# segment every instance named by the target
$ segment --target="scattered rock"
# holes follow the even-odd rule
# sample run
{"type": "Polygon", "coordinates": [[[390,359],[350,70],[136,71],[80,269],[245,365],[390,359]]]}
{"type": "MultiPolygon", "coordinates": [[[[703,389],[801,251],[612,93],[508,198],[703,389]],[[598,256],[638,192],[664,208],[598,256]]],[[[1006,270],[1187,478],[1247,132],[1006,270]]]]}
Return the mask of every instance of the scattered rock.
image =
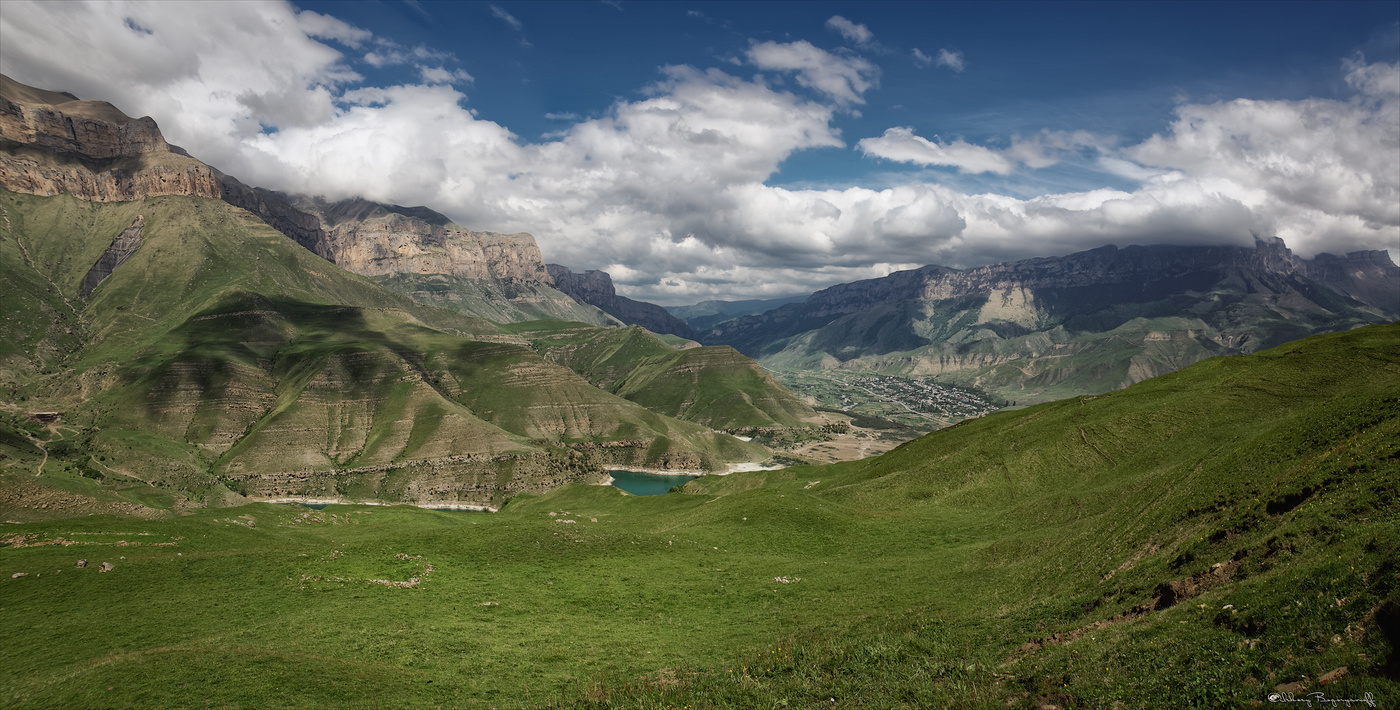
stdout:
{"type": "Polygon", "coordinates": [[[22,578],[23,577],[27,576],[27,573],[22,572],[18,572],[11,575],[12,579],[22,578]]]}
{"type": "Polygon", "coordinates": [[[103,562],[98,570],[103,573],[108,572],[114,569],[114,565],[109,562],[103,562]]]}
{"type": "Polygon", "coordinates": [[[78,568],[85,568],[88,564],[88,559],[81,559],[77,561],[76,566],[78,568]]]}
{"type": "Polygon", "coordinates": [[[1301,693],[1306,691],[1307,687],[1301,682],[1297,682],[1280,684],[1275,686],[1275,691],[1279,693],[1301,693]]]}
{"type": "Polygon", "coordinates": [[[1322,675],[1318,680],[1319,684],[1323,685],[1327,685],[1340,679],[1348,673],[1348,669],[1345,665],[1337,668],[1322,675]]]}

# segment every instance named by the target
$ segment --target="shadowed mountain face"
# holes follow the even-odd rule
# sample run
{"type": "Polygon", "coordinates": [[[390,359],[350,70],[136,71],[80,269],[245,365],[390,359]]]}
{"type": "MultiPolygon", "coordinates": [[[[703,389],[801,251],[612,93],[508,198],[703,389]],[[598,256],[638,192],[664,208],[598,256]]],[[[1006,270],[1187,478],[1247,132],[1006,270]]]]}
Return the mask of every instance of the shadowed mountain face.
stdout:
{"type": "Polygon", "coordinates": [[[672,315],[663,307],[617,295],[609,274],[598,270],[589,270],[582,273],[574,273],[567,267],[555,264],[547,264],[548,272],[557,288],[579,302],[596,306],[625,324],[641,326],[655,333],[664,333],[686,338],[695,338],[692,330],[686,322],[672,315]]]}
{"type": "Polygon", "coordinates": [[[698,336],[703,343],[726,343],[777,368],[844,368],[937,377],[982,388],[1023,402],[1115,389],[1214,355],[1247,353],[1312,334],[1395,320],[1400,314],[1400,271],[1382,251],[1303,259],[1293,256],[1280,239],[1259,240],[1255,247],[1106,247],[1062,257],[1042,258],[962,270],[933,266],[822,290],[800,303],[722,323],[698,336]]]}

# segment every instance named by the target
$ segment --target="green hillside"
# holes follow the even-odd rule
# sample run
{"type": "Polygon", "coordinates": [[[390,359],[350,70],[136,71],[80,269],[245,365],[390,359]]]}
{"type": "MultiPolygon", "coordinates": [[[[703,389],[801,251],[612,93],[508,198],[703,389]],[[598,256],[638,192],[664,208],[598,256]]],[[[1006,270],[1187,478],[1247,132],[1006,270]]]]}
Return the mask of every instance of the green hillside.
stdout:
{"type": "Polygon", "coordinates": [[[1082,397],[997,413],[925,436],[875,460],[700,479],[673,494],[642,499],[600,486],[567,486],[540,497],[520,496],[497,514],[444,513],[399,507],[334,506],[320,511],[260,504],[155,522],[102,516],[5,526],[0,571],[7,622],[0,634],[0,686],[10,707],[757,707],[1210,708],[1259,706],[1274,692],[1320,692],[1330,699],[1370,698],[1381,708],[1400,703],[1395,651],[1400,604],[1400,324],[1313,337],[1249,356],[1212,359],[1108,395],[1082,397]]]}
{"type": "Polygon", "coordinates": [[[615,324],[608,315],[595,307],[579,303],[550,287],[539,283],[520,281],[503,284],[483,279],[471,279],[444,274],[400,274],[372,277],[373,281],[386,289],[407,295],[421,303],[439,306],[499,323],[512,323],[546,319],[564,319],[601,325],[615,324]]]}
{"type": "Polygon", "coordinates": [[[518,337],[485,320],[415,302],[314,256],[243,210],[209,199],[168,196],[112,205],[0,192],[0,264],[7,284],[0,380],[9,391],[4,405],[14,423],[35,411],[62,412],[60,424],[26,435],[17,424],[0,424],[5,441],[63,441],[35,467],[11,454],[0,466],[45,472],[80,488],[92,481],[160,489],[195,504],[230,502],[239,494],[344,496],[496,505],[519,491],[542,491],[568,480],[603,480],[605,464],[623,464],[713,470],[730,461],[763,460],[767,451],[692,423],[677,421],[597,389],[568,370],[542,360],[518,337]],[[77,296],[88,270],[139,216],[141,245],[84,299],[77,296]]]}
{"type": "Polygon", "coordinates": [[[601,328],[558,321],[542,321],[504,327],[507,331],[517,333],[528,339],[539,354],[580,374],[595,385],[654,411],[721,430],[757,426],[800,426],[817,416],[815,412],[781,385],[751,359],[726,346],[677,348],[643,328],[601,328]]]}

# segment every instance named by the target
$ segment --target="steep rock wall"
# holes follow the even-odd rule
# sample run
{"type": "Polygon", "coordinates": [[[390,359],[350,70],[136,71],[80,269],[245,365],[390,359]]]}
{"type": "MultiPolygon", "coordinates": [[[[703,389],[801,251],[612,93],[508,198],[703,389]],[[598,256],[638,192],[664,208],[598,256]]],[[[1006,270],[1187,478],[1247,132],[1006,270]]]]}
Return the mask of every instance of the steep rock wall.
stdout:
{"type": "Polygon", "coordinates": [[[132,119],[105,102],[76,100],[66,95],[34,89],[0,75],[0,187],[16,192],[48,196],[68,192],[81,199],[102,202],[127,201],[162,195],[218,196],[217,181],[210,166],[174,151],[163,138],[155,122],[148,117],[132,119]]]}
{"type": "Polygon", "coordinates": [[[672,315],[661,306],[631,299],[617,295],[609,274],[598,270],[590,270],[580,273],[572,272],[568,267],[556,264],[547,264],[547,269],[557,288],[581,303],[591,304],[629,325],[639,325],[655,333],[665,333],[693,339],[695,334],[686,322],[672,315]]]}

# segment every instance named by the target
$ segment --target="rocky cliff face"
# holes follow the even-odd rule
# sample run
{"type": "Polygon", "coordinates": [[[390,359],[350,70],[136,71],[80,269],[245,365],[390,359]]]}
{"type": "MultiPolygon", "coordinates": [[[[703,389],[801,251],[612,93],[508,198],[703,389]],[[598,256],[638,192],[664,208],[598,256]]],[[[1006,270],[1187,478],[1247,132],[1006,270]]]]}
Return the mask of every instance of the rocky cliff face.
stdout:
{"type": "Polygon", "coordinates": [[[79,298],[87,298],[106,277],[138,250],[142,242],[142,232],[145,225],[143,216],[138,215],[136,219],[114,239],[112,243],[85,276],[79,291],[79,298]]]}
{"type": "Polygon", "coordinates": [[[211,167],[171,150],[152,118],[131,119],[106,102],[78,100],[70,96],[28,87],[0,75],[0,186],[15,192],[47,196],[67,192],[82,199],[101,202],[128,201],[156,195],[194,195],[214,198],[219,193],[211,167]]]}
{"type": "Polygon", "coordinates": [[[552,318],[608,325],[617,322],[592,306],[583,305],[554,289],[537,245],[529,233],[505,234],[465,230],[443,215],[425,207],[403,207],[354,198],[336,202],[251,187],[230,176],[218,174],[221,199],[249,211],[302,246],[344,269],[373,278],[384,286],[419,300],[498,322],[508,322],[552,318]]]}
{"type": "Polygon", "coordinates": [[[654,304],[638,301],[617,295],[608,273],[597,270],[589,270],[582,273],[574,273],[567,267],[555,264],[548,264],[547,269],[557,288],[581,303],[591,304],[629,325],[639,325],[655,333],[671,334],[686,338],[695,338],[694,333],[686,322],[673,316],[662,307],[654,304]]]}
{"type": "Polygon", "coordinates": [[[1391,261],[1387,252],[1378,250],[1352,252],[1341,256],[1324,253],[1317,255],[1313,260],[1303,262],[1302,270],[1308,277],[1354,299],[1377,307],[1394,316],[1400,316],[1400,267],[1391,261]]]}
{"type": "Polygon", "coordinates": [[[269,225],[310,251],[330,261],[334,261],[326,233],[317,217],[297,209],[290,204],[282,194],[263,189],[251,187],[228,175],[217,173],[220,200],[253,213],[269,225]]]}
{"type": "Polygon", "coordinates": [[[331,260],[343,268],[367,276],[402,274],[438,274],[475,279],[511,280],[550,283],[541,254],[531,235],[475,232],[461,228],[442,215],[423,207],[404,207],[380,204],[357,198],[334,203],[299,197],[293,200],[297,208],[321,219],[331,260]]]}

